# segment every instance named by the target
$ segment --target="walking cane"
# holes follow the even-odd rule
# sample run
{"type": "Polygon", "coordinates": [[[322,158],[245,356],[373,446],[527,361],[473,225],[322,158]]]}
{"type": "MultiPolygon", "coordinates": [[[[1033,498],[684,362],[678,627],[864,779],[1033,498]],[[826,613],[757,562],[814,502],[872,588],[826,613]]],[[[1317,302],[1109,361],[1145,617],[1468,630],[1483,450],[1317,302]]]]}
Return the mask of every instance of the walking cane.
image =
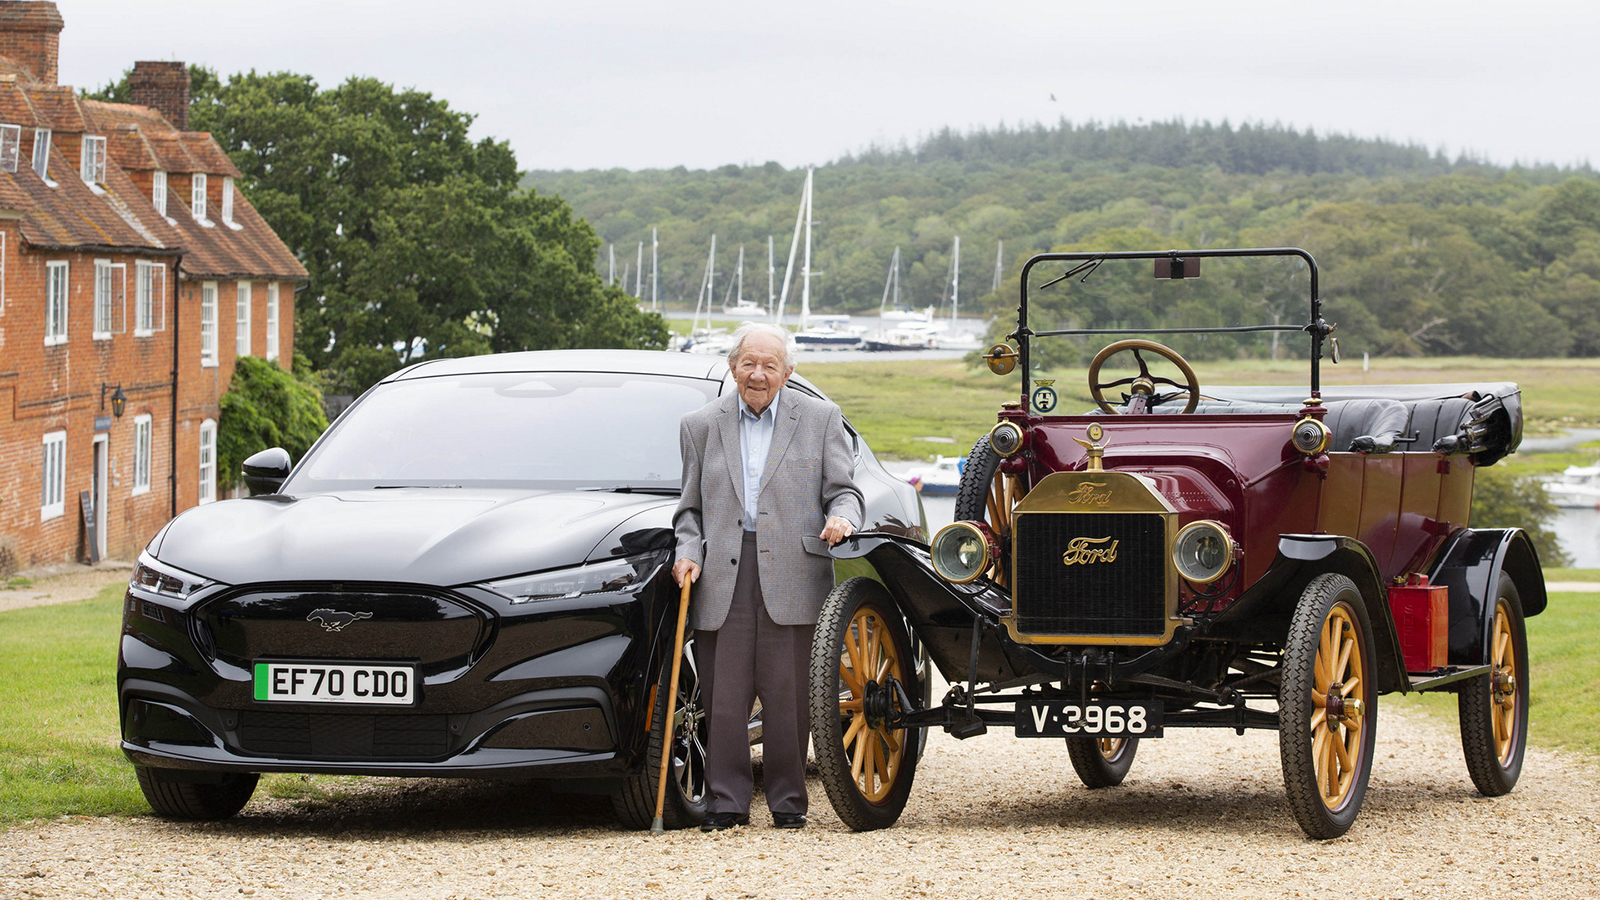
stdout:
{"type": "Polygon", "coordinates": [[[693,578],[686,574],[682,587],[674,643],[661,757],[655,813],[651,828],[652,834],[660,834],[664,832],[663,814],[668,777],[670,755],[674,734],[674,717],[676,713],[677,689],[683,652],[684,636],[693,578]]]}

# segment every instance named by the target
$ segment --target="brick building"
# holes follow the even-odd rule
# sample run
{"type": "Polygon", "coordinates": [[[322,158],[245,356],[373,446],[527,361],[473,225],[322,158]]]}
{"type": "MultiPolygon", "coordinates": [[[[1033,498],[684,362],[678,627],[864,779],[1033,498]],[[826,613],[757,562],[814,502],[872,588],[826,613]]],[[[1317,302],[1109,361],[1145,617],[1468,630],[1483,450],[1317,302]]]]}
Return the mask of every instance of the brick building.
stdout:
{"type": "Polygon", "coordinates": [[[237,356],[253,355],[291,365],[294,328],[294,290],[307,279],[306,271],[234,185],[239,172],[209,133],[188,132],[188,75],[183,63],[137,62],[130,78],[133,104],[87,101],[56,81],[61,18],[53,2],[0,2],[0,571],[99,556],[132,559],[171,515],[216,497],[216,424],[237,356]]]}

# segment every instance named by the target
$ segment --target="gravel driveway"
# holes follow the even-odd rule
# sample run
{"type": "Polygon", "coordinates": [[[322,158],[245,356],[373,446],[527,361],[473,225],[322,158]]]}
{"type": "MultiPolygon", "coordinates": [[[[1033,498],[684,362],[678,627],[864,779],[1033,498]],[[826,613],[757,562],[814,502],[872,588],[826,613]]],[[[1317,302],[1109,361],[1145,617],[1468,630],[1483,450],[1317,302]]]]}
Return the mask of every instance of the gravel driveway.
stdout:
{"type": "Polygon", "coordinates": [[[1531,750],[1517,791],[1495,801],[1479,797],[1468,780],[1455,732],[1449,724],[1390,710],[1381,715],[1375,771],[1364,813],[1346,838],[1322,844],[1306,840],[1287,811],[1274,734],[1174,730],[1163,740],[1146,742],[1124,787],[1090,793],[1077,783],[1060,742],[990,735],[963,742],[935,733],[905,816],[894,829],[858,835],[842,828],[813,780],[813,824],[799,833],[774,831],[760,809],[752,827],[714,835],[680,831],[659,837],[615,830],[605,800],[553,794],[533,785],[453,781],[363,780],[339,803],[257,799],[232,822],[208,825],[82,818],[20,826],[0,834],[0,897],[228,897],[277,898],[368,897],[775,898],[1026,897],[1052,895],[1075,898],[1258,897],[1591,897],[1600,887],[1600,768],[1566,755],[1531,750]]]}

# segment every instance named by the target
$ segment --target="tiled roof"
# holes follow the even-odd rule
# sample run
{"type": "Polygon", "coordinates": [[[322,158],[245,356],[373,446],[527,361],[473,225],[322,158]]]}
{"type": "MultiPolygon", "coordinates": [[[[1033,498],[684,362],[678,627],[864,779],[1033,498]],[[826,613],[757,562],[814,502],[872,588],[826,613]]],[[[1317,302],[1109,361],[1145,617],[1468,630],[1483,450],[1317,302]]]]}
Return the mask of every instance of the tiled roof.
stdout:
{"type": "Polygon", "coordinates": [[[210,203],[213,220],[199,221],[189,211],[190,173],[203,173],[220,178],[240,176],[239,170],[208,132],[178,132],[163,116],[148,107],[81,99],[70,87],[32,83],[31,73],[8,58],[0,57],[0,123],[18,124],[27,129],[48,128],[59,134],[97,134],[106,136],[108,161],[105,184],[93,188],[78,177],[78,163],[64,158],[53,141],[49,169],[55,183],[46,183],[26,165],[25,154],[16,173],[0,171],[0,208],[22,212],[19,227],[24,240],[34,246],[58,249],[121,249],[159,253],[183,252],[182,270],[188,278],[264,278],[304,281],[308,272],[235,187],[232,223],[220,221],[220,209],[210,203]],[[156,211],[146,190],[135,184],[129,172],[167,171],[169,192],[167,217],[156,211]]]}

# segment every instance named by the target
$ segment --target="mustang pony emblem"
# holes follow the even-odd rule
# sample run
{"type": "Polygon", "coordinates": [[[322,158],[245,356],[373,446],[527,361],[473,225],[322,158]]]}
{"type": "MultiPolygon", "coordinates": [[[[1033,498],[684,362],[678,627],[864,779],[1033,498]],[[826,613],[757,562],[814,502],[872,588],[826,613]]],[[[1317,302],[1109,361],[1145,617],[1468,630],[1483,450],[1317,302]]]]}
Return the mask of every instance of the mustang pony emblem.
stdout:
{"type": "Polygon", "coordinates": [[[1099,562],[1113,563],[1116,559],[1118,542],[1108,536],[1100,538],[1077,537],[1070,540],[1067,549],[1063,554],[1063,564],[1069,566],[1079,564],[1086,565],[1099,562]],[[1092,546],[1104,544],[1109,541],[1110,546],[1092,546]]]}
{"type": "Polygon", "coordinates": [[[328,632],[339,632],[347,625],[358,620],[371,618],[373,614],[369,612],[348,612],[324,608],[320,608],[313,611],[308,615],[306,620],[318,622],[328,632]]]}
{"type": "Polygon", "coordinates": [[[1089,482],[1085,481],[1066,495],[1066,502],[1076,505],[1088,505],[1105,506],[1111,501],[1112,491],[1108,490],[1103,491],[1097,490],[1106,486],[1106,482],[1089,482]]]}

